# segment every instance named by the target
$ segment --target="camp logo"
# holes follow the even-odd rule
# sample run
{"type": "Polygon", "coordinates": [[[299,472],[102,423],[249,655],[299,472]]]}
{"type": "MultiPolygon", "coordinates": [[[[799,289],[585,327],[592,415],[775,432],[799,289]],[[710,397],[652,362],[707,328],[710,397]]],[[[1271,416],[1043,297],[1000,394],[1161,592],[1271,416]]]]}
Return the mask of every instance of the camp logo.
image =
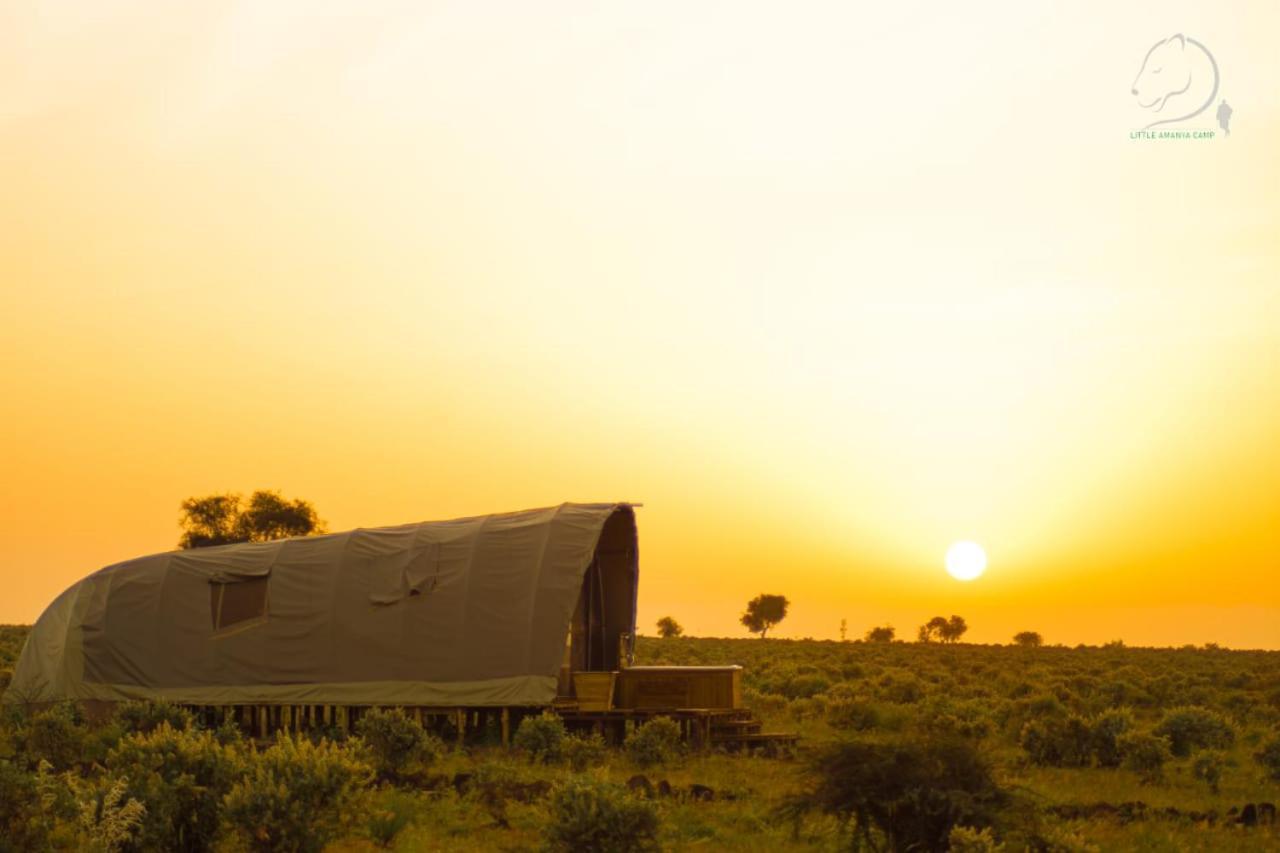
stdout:
{"type": "Polygon", "coordinates": [[[1130,139],[1211,139],[1228,136],[1233,108],[1219,96],[1221,80],[1218,64],[1212,52],[1200,41],[1179,33],[1158,41],[1147,50],[1130,88],[1134,103],[1140,112],[1141,129],[1130,132],[1130,139]],[[1216,128],[1206,122],[1216,118],[1216,128]],[[1216,106],[1212,115],[1207,114],[1216,106]]]}

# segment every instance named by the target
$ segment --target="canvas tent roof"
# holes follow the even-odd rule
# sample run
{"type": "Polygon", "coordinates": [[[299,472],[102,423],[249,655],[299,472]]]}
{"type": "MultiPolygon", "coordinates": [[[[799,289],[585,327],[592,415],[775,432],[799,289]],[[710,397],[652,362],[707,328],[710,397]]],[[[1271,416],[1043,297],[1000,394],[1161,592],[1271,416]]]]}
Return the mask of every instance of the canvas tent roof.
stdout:
{"type": "Polygon", "coordinates": [[[152,697],[193,704],[280,703],[446,705],[540,705],[553,700],[567,633],[585,574],[605,538],[621,573],[614,599],[633,636],[638,566],[635,519],[631,504],[565,504],[557,507],[259,543],[170,552],[126,561],[91,574],[61,594],[38,619],[19,659],[5,702],[37,702],[70,699],[117,700],[152,697]]]}

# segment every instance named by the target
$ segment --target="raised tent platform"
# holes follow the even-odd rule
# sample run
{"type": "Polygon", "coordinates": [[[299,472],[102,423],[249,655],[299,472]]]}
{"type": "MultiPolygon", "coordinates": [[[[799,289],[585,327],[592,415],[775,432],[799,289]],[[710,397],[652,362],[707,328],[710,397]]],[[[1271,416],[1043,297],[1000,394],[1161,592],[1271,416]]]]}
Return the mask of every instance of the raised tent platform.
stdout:
{"type": "Polygon", "coordinates": [[[498,731],[504,743],[521,715],[555,707],[572,726],[589,722],[611,733],[661,713],[681,721],[691,738],[707,746],[732,734],[760,735],[741,706],[740,667],[631,667],[639,576],[638,540],[634,504],[620,503],[579,504],[275,541],[176,551],[133,559],[98,570],[66,590],[41,614],[28,638],[2,701],[8,704],[78,701],[101,711],[127,700],[163,700],[195,708],[209,719],[232,720],[256,733],[321,726],[349,726],[370,707],[402,707],[425,723],[448,729],[460,739],[478,731],[498,731]]]}

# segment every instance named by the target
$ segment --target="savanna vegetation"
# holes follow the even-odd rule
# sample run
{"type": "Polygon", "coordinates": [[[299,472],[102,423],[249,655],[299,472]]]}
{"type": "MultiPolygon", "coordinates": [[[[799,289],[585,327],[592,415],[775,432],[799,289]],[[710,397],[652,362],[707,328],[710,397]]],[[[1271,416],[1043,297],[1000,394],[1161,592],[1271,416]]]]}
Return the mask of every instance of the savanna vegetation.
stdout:
{"type": "MultiPolygon", "coordinates": [[[[0,727],[0,850],[679,850],[1255,850],[1280,849],[1271,804],[1280,799],[1280,654],[1212,649],[1061,648],[1019,640],[1007,647],[938,643],[723,640],[674,637],[638,641],[638,664],[744,664],[746,702],[771,728],[797,731],[804,737],[796,753],[772,756],[689,752],[668,720],[655,720],[612,747],[590,732],[568,732],[553,714],[525,718],[506,751],[493,733],[461,749],[392,710],[365,715],[354,730],[252,743],[231,726],[203,726],[184,709],[150,704],[123,705],[109,722],[89,725],[75,708],[5,709],[0,727]]],[[[26,629],[0,628],[0,671],[11,670],[26,629]]]]}

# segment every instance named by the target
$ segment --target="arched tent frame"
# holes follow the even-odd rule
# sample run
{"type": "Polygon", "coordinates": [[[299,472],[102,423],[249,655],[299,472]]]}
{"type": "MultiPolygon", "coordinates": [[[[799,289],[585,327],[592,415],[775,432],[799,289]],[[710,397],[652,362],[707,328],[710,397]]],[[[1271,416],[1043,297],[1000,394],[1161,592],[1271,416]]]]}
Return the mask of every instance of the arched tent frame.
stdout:
{"type": "Polygon", "coordinates": [[[638,587],[638,537],[632,504],[564,504],[544,509],[258,543],[164,553],[115,564],[85,578],[58,597],[38,620],[18,662],[5,702],[158,699],[193,705],[274,704],[388,705],[462,707],[547,705],[555,700],[566,643],[584,613],[581,668],[618,668],[634,636],[638,587]]]}

